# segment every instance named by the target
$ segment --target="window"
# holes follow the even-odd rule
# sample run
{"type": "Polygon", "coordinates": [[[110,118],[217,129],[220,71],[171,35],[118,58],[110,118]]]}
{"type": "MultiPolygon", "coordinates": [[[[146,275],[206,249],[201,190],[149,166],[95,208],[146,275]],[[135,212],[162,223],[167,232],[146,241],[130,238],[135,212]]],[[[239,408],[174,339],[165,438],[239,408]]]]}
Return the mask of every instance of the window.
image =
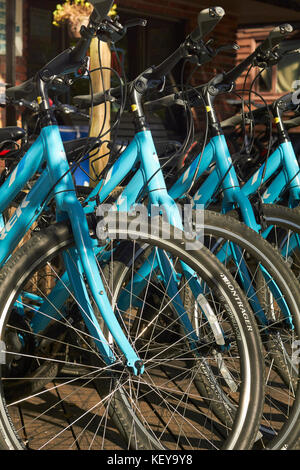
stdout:
{"type": "MultiPolygon", "coordinates": [[[[148,17],[142,13],[135,14],[130,12],[124,11],[120,7],[119,11],[121,23],[137,18],[143,18],[147,19],[147,27],[138,26],[129,28],[125,37],[120,41],[116,45],[120,59],[124,66],[126,75],[128,80],[132,80],[149,67],[153,65],[157,65],[168,57],[181,43],[184,38],[185,30],[183,22],[178,20],[170,20],[152,17],[148,17]]],[[[184,135],[185,129],[185,120],[182,116],[182,110],[173,108],[167,109],[163,109],[158,112],[166,128],[171,132],[184,135]]],[[[182,64],[181,62],[167,77],[167,86],[173,86],[180,82],[180,75],[182,64]]],[[[113,52],[112,54],[112,65],[116,70],[120,72],[120,67],[113,52]]],[[[117,86],[118,82],[112,81],[113,86],[117,86]]],[[[113,74],[111,79],[115,80],[113,74]]]]}
{"type": "MultiPolygon", "coordinates": [[[[23,50],[23,4],[22,0],[16,0],[16,56],[22,56],[23,50]]],[[[6,55],[6,0],[1,0],[0,3],[0,55],[6,55]]]]}
{"type": "Polygon", "coordinates": [[[33,76],[37,71],[51,59],[57,55],[63,49],[61,42],[62,32],[60,28],[55,28],[52,24],[53,19],[52,14],[55,7],[55,3],[47,1],[39,2],[35,0],[30,1],[29,18],[29,43],[33,47],[29,47],[28,62],[28,73],[29,77],[33,76]]]}

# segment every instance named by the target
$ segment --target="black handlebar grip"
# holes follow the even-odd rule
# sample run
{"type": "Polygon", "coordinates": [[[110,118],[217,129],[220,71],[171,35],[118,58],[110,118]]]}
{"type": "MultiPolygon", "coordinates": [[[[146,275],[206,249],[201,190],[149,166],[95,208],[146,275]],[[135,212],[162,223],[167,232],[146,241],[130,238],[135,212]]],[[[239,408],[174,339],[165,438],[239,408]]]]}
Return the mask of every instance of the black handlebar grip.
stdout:
{"type": "Polygon", "coordinates": [[[218,7],[213,7],[202,10],[198,15],[198,27],[190,34],[190,38],[194,41],[198,41],[202,39],[206,35],[214,29],[218,23],[223,17],[225,14],[224,8],[216,6],[218,7]]]}
{"type": "Polygon", "coordinates": [[[95,106],[105,103],[106,98],[105,93],[101,92],[94,94],[92,99],[92,95],[82,95],[73,97],[73,103],[80,109],[85,109],[91,107],[92,105],[95,106]]]}
{"type": "Polygon", "coordinates": [[[298,116],[296,117],[291,119],[283,122],[286,129],[288,130],[299,126],[300,124],[300,116],[298,116]]]}
{"type": "Polygon", "coordinates": [[[79,108],[88,108],[92,106],[97,106],[106,102],[107,101],[113,101],[121,96],[121,92],[122,88],[120,87],[115,87],[117,88],[112,88],[103,92],[99,92],[94,94],[93,97],[90,95],[80,95],[73,97],[73,103],[79,108]]]}
{"type": "Polygon", "coordinates": [[[235,115],[221,122],[221,126],[222,128],[231,127],[237,126],[243,122],[244,118],[249,121],[249,120],[253,120],[258,123],[263,123],[266,121],[266,117],[269,121],[270,117],[270,114],[267,106],[263,106],[261,107],[256,109],[250,112],[246,112],[243,116],[243,114],[235,115]]]}
{"type": "Polygon", "coordinates": [[[230,127],[234,127],[240,124],[243,120],[243,116],[244,115],[240,114],[231,117],[221,122],[220,124],[222,128],[230,127]]]}
{"type": "Polygon", "coordinates": [[[90,0],[90,2],[94,7],[94,9],[90,17],[90,20],[95,24],[97,24],[101,22],[108,14],[113,4],[113,0],[90,0]]]}
{"type": "Polygon", "coordinates": [[[175,104],[184,105],[184,101],[183,101],[175,94],[171,94],[160,98],[153,101],[145,102],[143,106],[145,110],[153,111],[157,109],[161,109],[163,107],[169,107],[175,104]]]}
{"type": "Polygon", "coordinates": [[[271,50],[283,40],[286,36],[292,32],[293,32],[293,28],[290,24],[286,23],[279,26],[278,26],[272,30],[268,36],[262,43],[259,47],[259,50],[263,52],[268,52],[266,51],[271,50]]]}

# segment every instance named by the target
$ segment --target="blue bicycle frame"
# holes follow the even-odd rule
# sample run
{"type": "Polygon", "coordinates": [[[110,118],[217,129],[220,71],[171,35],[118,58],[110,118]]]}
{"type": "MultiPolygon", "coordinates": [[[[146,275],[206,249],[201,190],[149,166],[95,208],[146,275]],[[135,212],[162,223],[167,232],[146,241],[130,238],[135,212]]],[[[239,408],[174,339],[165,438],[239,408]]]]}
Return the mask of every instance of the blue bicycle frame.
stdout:
{"type": "Polygon", "coordinates": [[[46,162],[47,166],[32,189],[27,195],[5,226],[1,233],[0,259],[3,264],[37,218],[51,197],[55,198],[58,221],[69,220],[71,224],[75,242],[75,248],[72,261],[64,255],[65,265],[73,291],[82,311],[88,330],[95,340],[100,351],[108,364],[114,362],[115,358],[108,343],[99,327],[88,297],[82,274],[86,275],[88,284],[94,299],[104,319],[114,338],[127,359],[127,364],[137,372],[134,365],[139,359],[126,338],[114,314],[110,303],[107,297],[99,271],[94,251],[93,241],[89,234],[89,229],[86,217],[78,200],[58,127],[54,125],[43,127],[38,138],[19,163],[13,172],[3,185],[1,189],[0,204],[0,211],[3,212],[16,195],[34,175],[39,168],[46,162]]]}
{"type": "Polygon", "coordinates": [[[272,176],[278,172],[277,176],[273,180],[262,195],[262,202],[267,204],[279,202],[282,195],[285,191],[289,192],[288,206],[293,208],[299,205],[300,199],[300,183],[299,164],[292,145],[291,142],[286,142],[280,144],[276,150],[269,156],[267,163],[262,165],[260,169],[246,182],[241,191],[248,197],[255,193],[259,188],[261,181],[263,172],[265,172],[264,180],[265,184],[272,176]]]}

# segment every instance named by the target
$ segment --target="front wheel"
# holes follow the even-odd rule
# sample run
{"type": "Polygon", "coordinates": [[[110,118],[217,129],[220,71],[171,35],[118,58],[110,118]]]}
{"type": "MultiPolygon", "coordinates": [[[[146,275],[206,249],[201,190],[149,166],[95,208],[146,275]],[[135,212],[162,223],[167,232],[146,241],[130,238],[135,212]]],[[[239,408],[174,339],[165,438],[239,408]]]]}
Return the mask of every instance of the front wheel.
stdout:
{"type": "MultiPolygon", "coordinates": [[[[105,252],[95,245],[98,252],[99,268],[105,283],[106,278],[101,270],[111,268],[113,282],[105,284],[114,306],[120,324],[144,365],[145,371],[136,377],[126,366],[121,353],[104,326],[103,330],[115,354],[116,362],[110,366],[105,363],[84,324],[84,316],[64,276],[63,254],[70,257],[74,242],[69,227],[61,222],[37,233],[11,257],[0,273],[0,325],[1,359],[0,446],[5,449],[205,449],[250,449],[258,430],[263,400],[263,371],[260,339],[246,299],[228,271],[204,248],[199,251],[186,252],[183,242],[175,239],[174,234],[168,237],[150,235],[151,229],[142,234],[142,242],[136,240],[136,233],[130,229],[130,219],[128,228],[116,229],[115,240],[105,252]],[[223,407],[233,403],[236,409],[231,424],[224,427],[211,410],[208,396],[202,397],[194,386],[194,377],[206,367],[210,377],[219,370],[212,351],[218,348],[224,365],[237,386],[232,391],[222,376],[216,376],[211,386],[218,385],[223,407]],[[180,301],[183,265],[194,271],[200,285],[204,286],[202,296],[206,308],[196,331],[182,332],[182,324],[176,308],[180,301]],[[172,279],[176,280],[178,288],[178,304],[171,297],[169,287],[171,279],[164,279],[156,261],[159,255],[172,264],[172,279]],[[32,389],[28,384],[35,382],[37,373],[46,362],[57,365],[54,373],[32,389]],[[215,332],[204,313],[212,313],[224,339],[217,345],[215,332]],[[126,265],[120,259],[116,270],[115,258],[120,249],[126,252],[126,265]],[[37,319],[46,318],[43,329],[38,331],[33,327],[37,319]],[[54,297],[53,292],[58,285],[60,297],[54,297]],[[65,289],[64,304],[58,303],[65,289]],[[142,277],[144,266],[148,267],[146,276],[142,277]],[[49,317],[49,305],[54,313],[49,317]],[[124,241],[124,229],[128,240],[124,241]]],[[[100,312],[94,311],[102,327],[103,321],[100,312]]]]}

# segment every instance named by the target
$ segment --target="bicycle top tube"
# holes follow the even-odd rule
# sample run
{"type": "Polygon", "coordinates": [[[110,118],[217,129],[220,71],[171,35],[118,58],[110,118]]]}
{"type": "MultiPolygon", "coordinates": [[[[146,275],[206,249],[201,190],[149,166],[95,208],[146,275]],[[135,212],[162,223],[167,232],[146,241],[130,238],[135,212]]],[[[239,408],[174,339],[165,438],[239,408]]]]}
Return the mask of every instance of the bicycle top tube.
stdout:
{"type": "Polygon", "coordinates": [[[170,189],[170,194],[179,198],[185,196],[186,187],[190,187],[185,183],[185,179],[191,181],[194,176],[195,171],[191,171],[193,166],[195,168],[199,165],[198,172],[195,179],[199,179],[203,171],[207,169],[211,162],[215,162],[215,167],[206,180],[200,187],[194,195],[194,200],[195,204],[203,204],[206,206],[211,200],[217,188],[221,188],[224,196],[222,204],[223,211],[226,212],[238,205],[240,208],[245,221],[253,230],[259,231],[261,226],[257,223],[253,210],[249,201],[242,192],[224,135],[214,109],[214,96],[211,95],[209,86],[202,89],[202,96],[205,103],[208,120],[211,132],[211,139],[204,150],[185,171],[179,180],[170,189]]]}
{"type": "MultiPolygon", "coordinates": [[[[299,204],[300,198],[300,171],[299,164],[284,121],[283,116],[284,112],[296,109],[296,106],[293,101],[293,94],[289,93],[274,101],[269,107],[273,117],[273,121],[277,129],[278,141],[278,146],[262,166],[263,172],[259,169],[252,177],[251,184],[249,181],[243,186],[243,191],[251,193],[251,187],[255,188],[257,179],[259,179],[259,172],[264,178],[264,184],[279,169],[281,170],[275,179],[266,189],[262,197],[264,203],[268,203],[273,202],[277,202],[282,194],[288,191],[289,195],[289,204],[292,208],[299,204]]],[[[264,112],[265,108],[261,108],[260,113],[264,112]]],[[[254,119],[257,114],[254,110],[254,119]]]]}

